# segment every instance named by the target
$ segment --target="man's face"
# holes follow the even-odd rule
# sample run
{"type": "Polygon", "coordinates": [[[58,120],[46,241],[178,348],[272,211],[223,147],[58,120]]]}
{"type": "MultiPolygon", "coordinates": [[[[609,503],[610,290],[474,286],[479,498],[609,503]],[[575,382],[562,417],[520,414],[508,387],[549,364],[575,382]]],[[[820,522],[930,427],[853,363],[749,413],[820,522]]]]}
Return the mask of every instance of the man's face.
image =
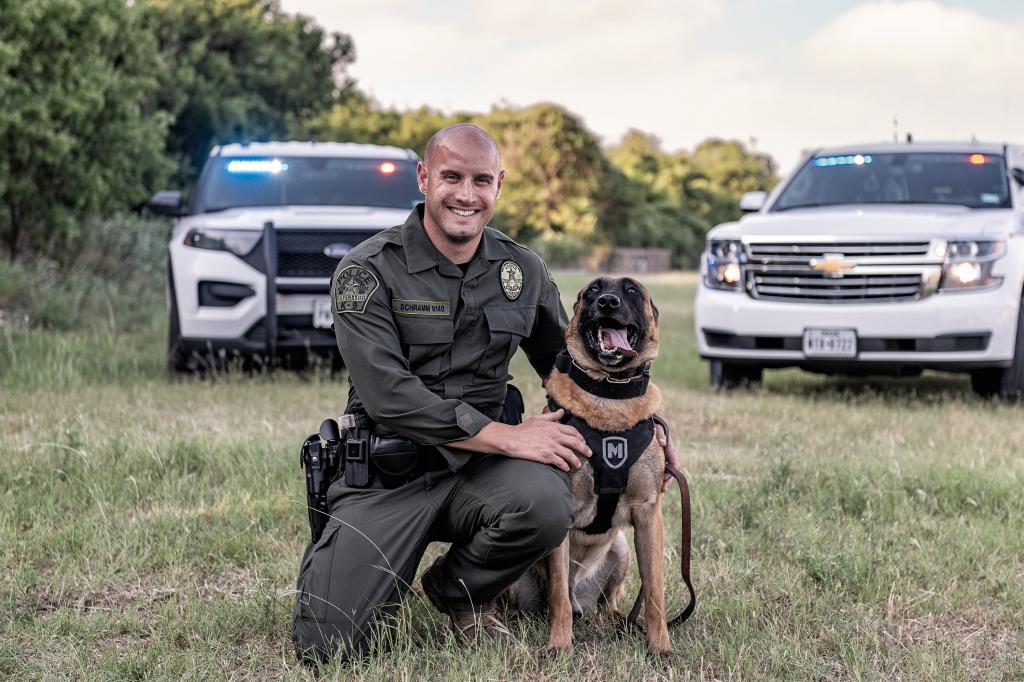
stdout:
{"type": "Polygon", "coordinates": [[[418,164],[417,173],[420,190],[425,194],[425,226],[436,235],[443,236],[454,243],[469,243],[481,233],[494,214],[504,175],[496,149],[474,135],[451,135],[435,147],[426,159],[418,164]]]}

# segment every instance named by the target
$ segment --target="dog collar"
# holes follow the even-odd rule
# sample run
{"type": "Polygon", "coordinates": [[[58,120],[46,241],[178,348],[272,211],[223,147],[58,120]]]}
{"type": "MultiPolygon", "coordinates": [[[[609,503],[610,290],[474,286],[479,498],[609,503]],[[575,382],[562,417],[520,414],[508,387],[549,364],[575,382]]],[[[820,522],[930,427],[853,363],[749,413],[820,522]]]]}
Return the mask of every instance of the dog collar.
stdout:
{"type": "Polygon", "coordinates": [[[621,377],[615,377],[608,375],[599,379],[594,379],[576,363],[567,350],[563,350],[556,356],[554,365],[557,370],[569,375],[570,379],[582,389],[598,397],[616,399],[627,399],[641,396],[646,393],[650,378],[650,363],[645,363],[621,377]]]}

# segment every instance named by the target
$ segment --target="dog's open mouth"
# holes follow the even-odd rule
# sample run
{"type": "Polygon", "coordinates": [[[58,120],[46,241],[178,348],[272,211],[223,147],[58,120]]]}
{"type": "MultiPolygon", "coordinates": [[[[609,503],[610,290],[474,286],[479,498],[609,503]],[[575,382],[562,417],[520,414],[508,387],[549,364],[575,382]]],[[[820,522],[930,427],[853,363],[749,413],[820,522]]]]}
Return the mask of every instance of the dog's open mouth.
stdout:
{"type": "Polygon", "coordinates": [[[589,344],[603,364],[617,364],[627,358],[634,358],[639,354],[634,348],[640,338],[640,330],[632,325],[625,325],[611,318],[600,318],[589,327],[587,335],[589,344]]]}

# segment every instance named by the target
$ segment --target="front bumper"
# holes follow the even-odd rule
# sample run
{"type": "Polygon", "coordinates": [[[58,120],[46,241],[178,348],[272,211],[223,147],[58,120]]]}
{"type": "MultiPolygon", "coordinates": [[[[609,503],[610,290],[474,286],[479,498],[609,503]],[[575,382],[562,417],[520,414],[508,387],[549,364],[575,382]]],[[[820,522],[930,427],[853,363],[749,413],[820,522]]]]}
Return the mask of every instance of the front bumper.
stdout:
{"type": "Polygon", "coordinates": [[[1014,355],[1020,292],[1005,281],[1002,286],[989,291],[965,293],[940,293],[918,301],[862,304],[830,304],[779,302],[753,299],[745,293],[713,290],[700,285],[695,304],[695,327],[701,357],[759,364],[769,367],[799,366],[808,368],[909,366],[955,370],[1009,365],[1014,355]],[[841,359],[807,358],[802,351],[803,332],[807,328],[854,329],[858,338],[858,352],[855,358],[841,359]]]}

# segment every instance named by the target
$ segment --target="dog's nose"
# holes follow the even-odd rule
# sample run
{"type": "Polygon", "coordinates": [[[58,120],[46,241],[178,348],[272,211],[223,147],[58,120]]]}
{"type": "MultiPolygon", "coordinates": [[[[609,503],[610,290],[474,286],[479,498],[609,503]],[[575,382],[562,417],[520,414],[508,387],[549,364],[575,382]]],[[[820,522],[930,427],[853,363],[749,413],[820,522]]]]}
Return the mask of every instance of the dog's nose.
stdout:
{"type": "Polygon", "coordinates": [[[621,302],[617,295],[610,294],[603,294],[597,298],[597,304],[599,308],[612,310],[617,308],[620,306],[621,302]]]}

